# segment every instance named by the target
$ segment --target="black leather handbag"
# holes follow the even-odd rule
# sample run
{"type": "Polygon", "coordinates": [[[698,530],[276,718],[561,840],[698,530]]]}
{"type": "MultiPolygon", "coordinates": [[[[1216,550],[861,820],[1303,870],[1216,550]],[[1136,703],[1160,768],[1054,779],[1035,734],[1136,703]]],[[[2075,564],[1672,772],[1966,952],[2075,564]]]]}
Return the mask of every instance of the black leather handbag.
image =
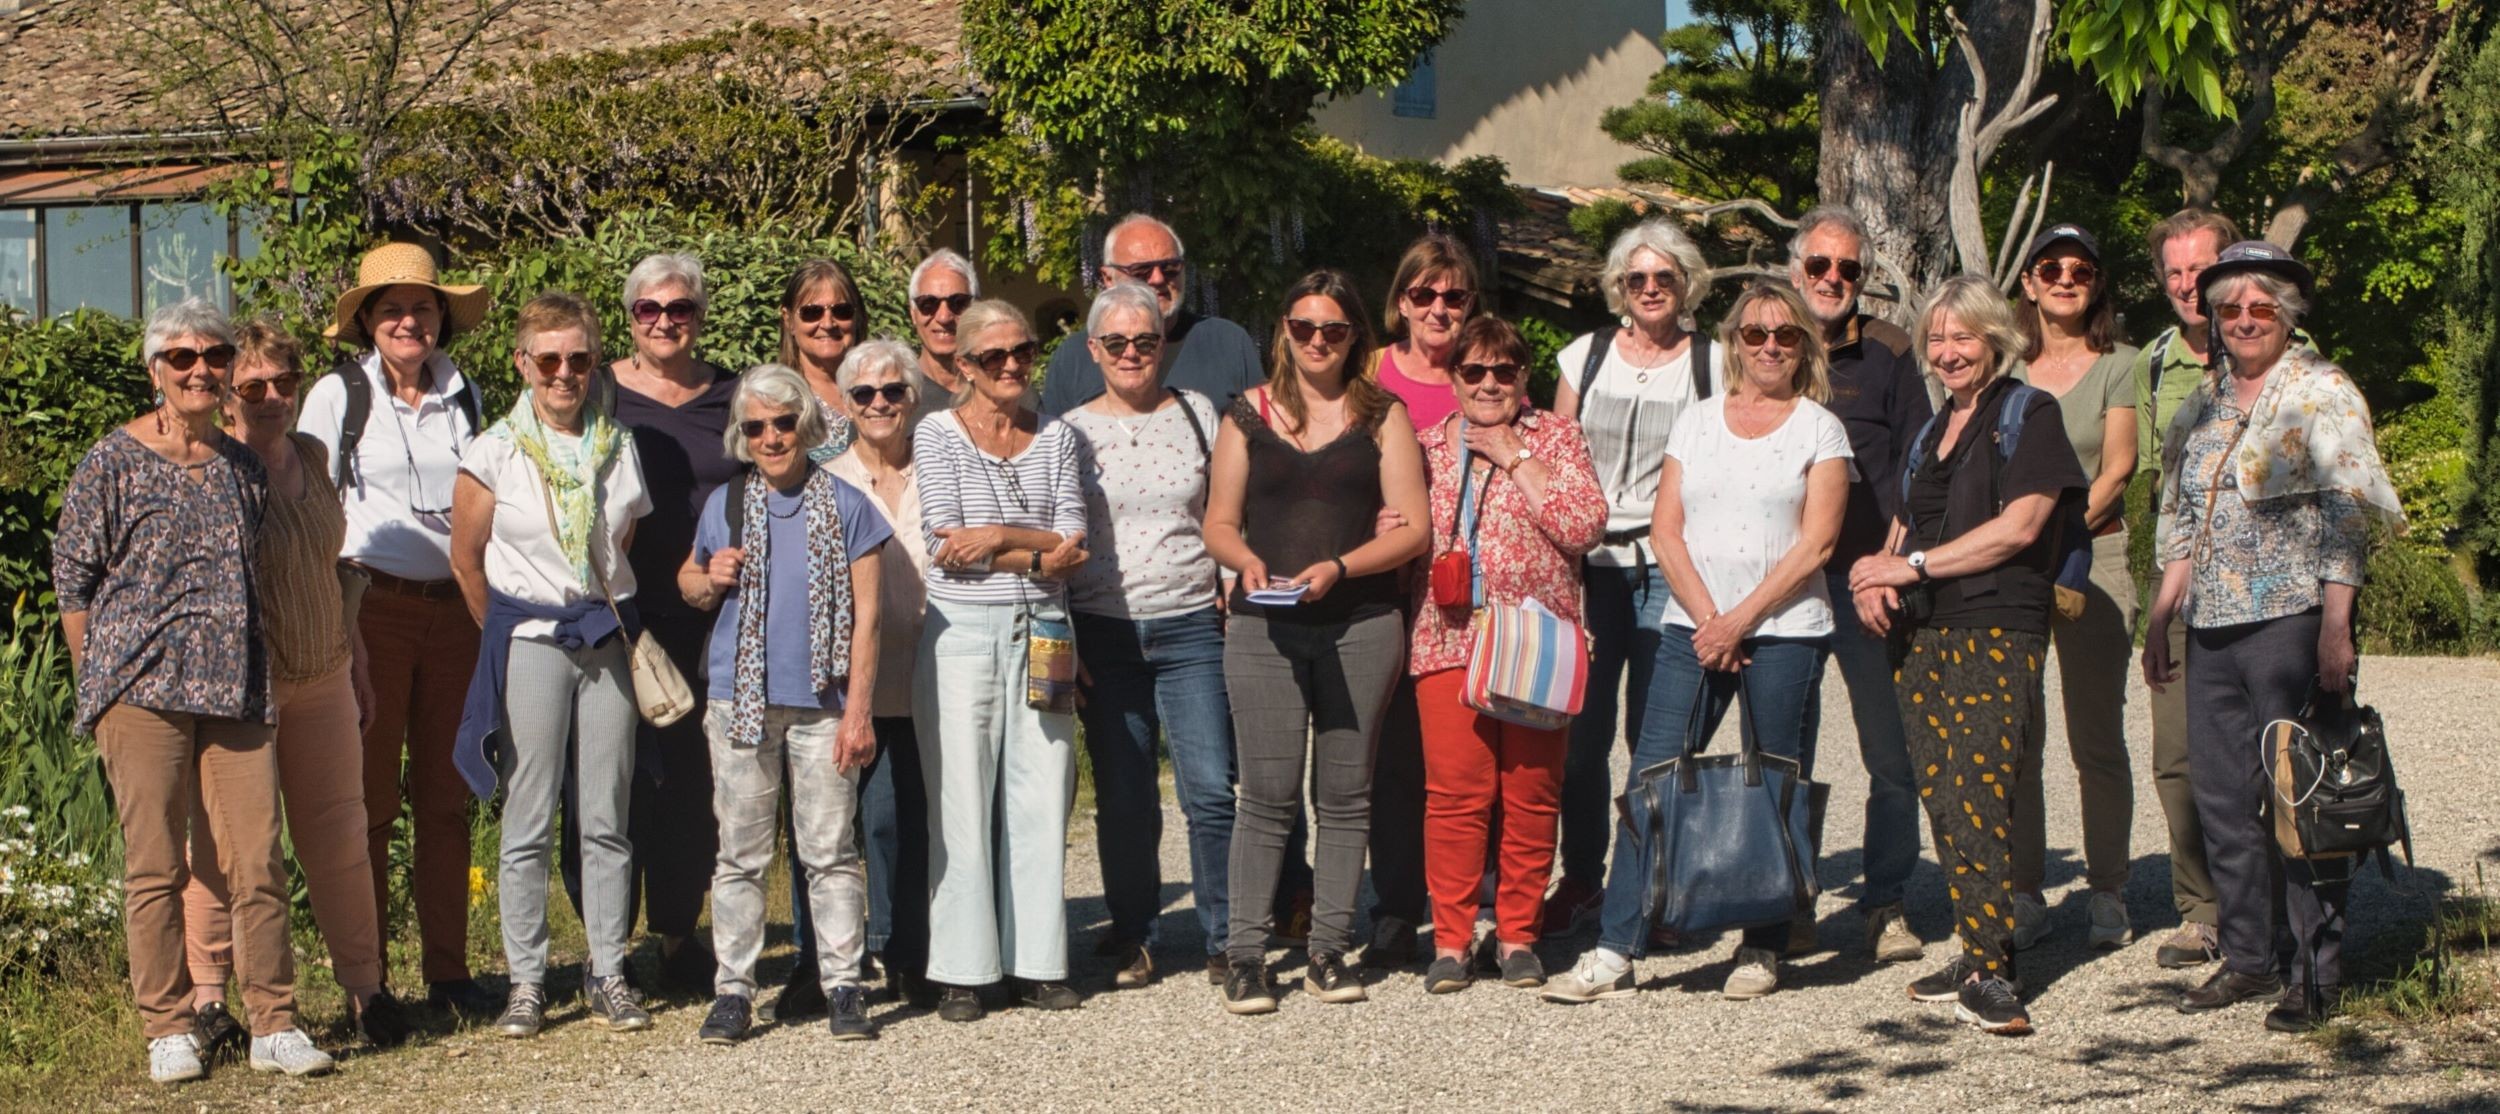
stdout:
{"type": "MultiPolygon", "coordinates": [[[[1615,806],[1635,841],[1632,848],[1641,880],[1643,921],[1691,936],[1725,929],[1779,925],[1812,908],[1820,887],[1815,873],[1815,818],[1827,787],[1808,781],[1796,760],[1760,752],[1753,730],[1742,731],[1743,743],[1735,754],[1705,755],[1697,721],[1688,735],[1686,753],[1640,770],[1615,806]]],[[[1738,698],[1748,726],[1753,718],[1749,691],[1738,698]]]]}
{"type": "Polygon", "coordinates": [[[2277,840],[2286,857],[2311,860],[2356,857],[2380,850],[2399,844],[2411,863],[2410,832],[2402,792],[2397,783],[2381,717],[2373,707],[2359,704],[2349,684],[2343,694],[2314,689],[2297,716],[2267,723],[2260,737],[2271,790],[2269,802],[2277,840]]]}

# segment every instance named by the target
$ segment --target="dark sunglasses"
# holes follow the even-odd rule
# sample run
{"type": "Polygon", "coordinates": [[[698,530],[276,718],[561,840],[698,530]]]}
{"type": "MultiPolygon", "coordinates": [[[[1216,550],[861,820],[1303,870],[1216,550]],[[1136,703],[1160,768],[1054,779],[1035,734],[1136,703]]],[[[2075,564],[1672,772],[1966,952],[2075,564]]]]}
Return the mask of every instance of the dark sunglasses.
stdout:
{"type": "Polygon", "coordinates": [[[1807,335],[1804,328],[1792,324],[1779,326],[1775,329],[1766,329],[1757,325],[1743,326],[1737,334],[1747,347],[1760,347],[1767,341],[1775,338],[1783,348],[1795,348],[1801,346],[1807,335]]]}
{"type": "Polygon", "coordinates": [[[289,372],[266,379],[237,384],[232,388],[235,394],[245,402],[257,404],[264,401],[272,392],[284,399],[296,398],[301,387],[303,376],[299,373],[289,372]]]}
{"type": "Polygon", "coordinates": [[[1451,289],[1436,291],[1428,287],[1418,285],[1407,289],[1403,294],[1412,308],[1420,310],[1428,309],[1437,301],[1452,310],[1463,312],[1472,302],[1473,292],[1465,289],[1451,289]]]}
{"type": "Polygon", "coordinates": [[[1288,334],[1294,343],[1307,344],[1315,333],[1327,344],[1332,346],[1346,343],[1352,335],[1353,325],[1348,321],[1315,322],[1299,318],[1287,318],[1285,324],[1288,334]]]}
{"type": "Polygon", "coordinates": [[[700,314],[702,308],[696,301],[680,298],[664,304],[652,299],[641,299],[634,302],[630,308],[631,314],[637,323],[648,325],[655,322],[664,315],[674,324],[683,325],[690,323],[700,314]]]}
{"type": "Polygon", "coordinates": [[[836,322],[848,323],[855,318],[858,309],[852,302],[823,304],[803,304],[796,307],[797,318],[804,324],[814,324],[821,320],[829,313],[836,322]]]}
{"type": "Polygon", "coordinates": [[[1819,280],[1836,267],[1839,280],[1844,283],[1857,284],[1863,276],[1863,265],[1856,259],[1836,259],[1818,255],[1805,258],[1803,265],[1804,274],[1810,279],[1819,280]]]}
{"type": "Polygon", "coordinates": [[[1151,282],[1159,270],[1166,277],[1176,279],[1180,277],[1185,267],[1184,260],[1176,257],[1128,264],[1105,263],[1105,269],[1121,273],[1133,280],[1142,283],[1151,282]]]}
{"type": "Polygon", "coordinates": [[[1462,363],[1457,370],[1461,379],[1470,386],[1478,384],[1488,375],[1492,376],[1499,385],[1507,387],[1517,384],[1522,372],[1521,365],[1506,362],[1495,364],[1473,363],[1462,363]]]}
{"type": "Polygon", "coordinates": [[[1134,336],[1111,334],[1095,338],[1095,343],[1099,344],[1113,358],[1122,358],[1133,345],[1140,357],[1151,358],[1157,354],[1164,339],[1159,333],[1142,333],[1134,336]]]}
{"type": "Polygon", "coordinates": [[[856,386],[849,388],[848,394],[854,405],[863,409],[880,397],[890,405],[902,406],[911,391],[908,385],[901,383],[890,383],[879,386],[856,386]]]}
{"type": "Polygon", "coordinates": [[[1035,361],[1039,352],[1039,344],[1029,339],[1011,347],[990,349],[970,354],[969,359],[985,373],[996,375],[1004,369],[1011,358],[1021,365],[1029,368],[1035,361]]]}
{"type": "Polygon", "coordinates": [[[173,347],[160,350],[155,357],[175,372],[187,372],[204,358],[211,369],[223,371],[231,368],[237,356],[237,350],[232,344],[217,344],[204,349],[195,349],[184,347],[173,347]]]}
{"type": "Polygon", "coordinates": [[[2224,321],[2237,320],[2244,312],[2256,321],[2271,322],[2278,319],[2281,307],[2275,303],[2259,302],[2245,305],[2228,303],[2212,306],[2213,315],[2224,321]]]}
{"type": "Polygon", "coordinates": [[[2053,284],[2068,280],[2077,285],[2088,285],[2097,277],[2097,267],[2088,262],[2080,261],[2067,262],[2056,259],[2043,259],[2034,265],[2033,272],[2041,282],[2053,284]]]}
{"type": "Polygon", "coordinates": [[[579,350],[569,353],[550,352],[524,355],[532,362],[541,376],[553,376],[560,368],[569,367],[578,375],[588,375],[594,366],[592,354],[586,350],[579,350]]]}
{"type": "Polygon", "coordinates": [[[955,315],[961,315],[974,299],[970,293],[958,293],[942,297],[931,295],[920,295],[912,298],[912,305],[922,317],[934,317],[938,309],[942,305],[955,315]]]}
{"type": "Polygon", "coordinates": [[[750,440],[762,437],[768,424],[774,430],[785,434],[794,433],[798,426],[799,416],[795,413],[782,413],[767,419],[751,419],[742,421],[739,425],[741,433],[750,440]]]}
{"type": "Polygon", "coordinates": [[[1628,271],[1623,275],[1622,282],[1626,289],[1633,292],[1640,292],[1655,287],[1661,291],[1680,287],[1685,279],[1680,272],[1669,268],[1650,272],[1628,271]]]}

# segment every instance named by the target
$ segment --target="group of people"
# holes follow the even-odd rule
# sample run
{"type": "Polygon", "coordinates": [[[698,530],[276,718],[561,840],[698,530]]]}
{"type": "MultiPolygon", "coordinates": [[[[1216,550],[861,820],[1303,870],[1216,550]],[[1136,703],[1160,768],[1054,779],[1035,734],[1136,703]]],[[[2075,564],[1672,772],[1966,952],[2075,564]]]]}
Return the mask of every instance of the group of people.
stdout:
{"type": "MultiPolygon", "coordinates": [[[[1636,960],[1676,939],[1645,920],[1629,828],[1608,822],[1619,746],[1636,770],[1704,747],[1732,708],[1756,746],[1813,771],[1826,660],[1840,667],[1865,768],[1864,947],[1885,963],[1924,954],[1903,910],[1924,810],[1950,897],[1956,956],[1908,989],[1992,1033],[2028,1032],[2016,955],[2046,936],[2043,665],[2054,651],[2082,801],[2089,943],[2124,946],[2133,776],[2122,725],[2139,590],[2128,574],[2123,491],[2138,470],[2160,470],[2159,562],[2140,666],[2154,694],[2153,779],[2168,819],[2180,926],[2156,951],[2166,968],[2222,963],[2182,1009],[2277,997],[2268,1027],[2305,1028],[2334,1000],[2344,884],[2276,850],[2261,812],[2257,727],[2350,676],[2353,606],[2374,519],[2402,525],[2358,392],[2297,330],[2314,294],[2308,269],[2208,212],[2181,212],[2148,239],[2179,323],[2141,350],[2121,343],[2095,237],[2057,224],[2028,245],[2016,298],[1971,275],[1943,282],[1901,329],[1859,307],[1874,265],[1866,229],[1830,207],[1800,222],[1788,279],[1744,289],[1712,333],[1695,327],[1703,254],[1671,220],[1642,221],[1613,242],[1601,279],[1613,323],[1562,349],[1553,406],[1529,401],[1534,358],[1461,241],[1431,233],[1405,251],[1377,316],[1345,273],[1317,270],[1287,290],[1263,347],[1234,322],[1185,310],[1189,268],[1176,233],[1143,214],[1113,225],[1085,327],[1042,366],[1034,327],[950,250],[910,274],[911,343],[867,337],[862,291],[838,263],[808,261],[783,286],[781,358],[734,374],[699,357],[709,298],[698,259],[656,254],[622,283],[633,351],[611,360],[589,304],[552,292],[521,306],[511,348],[522,394],[496,416],[443,348],[486,316],[482,289],[443,284],[422,247],[384,244],[337,301],[330,337],[356,353],[314,382],[284,332],[185,301],[150,319],[143,353],[159,404],[94,447],[63,494],[53,573],[78,677],[78,722],[97,736],[125,832],[129,966],[157,1080],[182,1081],[247,1039],[253,1068],[309,1075],[331,1062],[295,1025],[282,818],[355,1026],[378,1046],[412,1031],[384,976],[391,835],[405,807],[426,1000],[525,1038],[550,1006],[548,896],[559,879],[582,916],[588,1010],[616,1031],[650,1024],[630,955],[638,912],[672,987],[714,996],[700,1039],[734,1044],[757,1025],[767,866],[786,840],[799,961],[772,1006],[782,1022],[824,1011],[834,1038],[872,1038],[869,983],[961,1023],[1000,1003],[1074,1009],[1063,865],[1083,725],[1109,925],[1095,946],[1122,989],[1153,981],[1163,949],[1159,752],[1171,762],[1207,976],[1234,1015],[1277,1009],[1271,943],[1299,943],[1311,1000],[1361,1001],[1370,969],[1419,965],[1433,994],[1491,977],[1566,1004],[1633,994],[1636,960]],[[1531,605],[1583,627],[1591,657],[1583,709],[1567,723],[1479,711],[1465,691],[1486,608],[1531,605]],[[509,987],[497,997],[467,967],[468,799],[502,801],[496,885],[509,987]],[[1596,946],[1549,978],[1536,946],[1595,924],[1596,946]],[[1356,912],[1368,866],[1374,900],[1357,962],[1356,912]],[[674,673],[701,707],[667,708],[674,673]],[[223,1005],[236,975],[249,1027],[223,1005]]],[[[1811,912],[1742,931],[1722,993],[1766,996],[1817,932],[1811,912]]]]}

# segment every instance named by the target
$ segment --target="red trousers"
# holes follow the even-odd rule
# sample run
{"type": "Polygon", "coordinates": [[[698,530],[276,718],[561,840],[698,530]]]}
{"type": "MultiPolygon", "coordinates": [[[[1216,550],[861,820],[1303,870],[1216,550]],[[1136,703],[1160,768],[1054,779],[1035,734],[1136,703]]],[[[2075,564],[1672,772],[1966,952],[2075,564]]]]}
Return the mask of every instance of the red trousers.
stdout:
{"type": "Polygon", "coordinates": [[[1425,869],[1432,900],[1435,946],[1443,951],[1464,951],[1472,941],[1491,818],[1498,800],[1502,818],[1496,889],[1496,936],[1506,944],[1532,944],[1538,941],[1542,906],[1556,852],[1558,805],[1568,737],[1567,729],[1533,730],[1485,716],[1463,703],[1465,668],[1425,674],[1417,682],[1426,790],[1425,869]]]}

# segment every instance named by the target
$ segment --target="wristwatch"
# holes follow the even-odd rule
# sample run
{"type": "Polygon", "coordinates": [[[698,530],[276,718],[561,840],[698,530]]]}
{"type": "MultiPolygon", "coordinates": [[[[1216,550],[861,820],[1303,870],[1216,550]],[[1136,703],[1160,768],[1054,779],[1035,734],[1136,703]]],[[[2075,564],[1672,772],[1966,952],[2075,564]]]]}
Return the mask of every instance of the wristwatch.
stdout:
{"type": "Polygon", "coordinates": [[[1930,574],[1927,567],[1927,552],[1922,550],[1912,552],[1905,557],[1906,562],[1916,575],[1919,581],[1923,583],[1930,580],[1930,574]]]}
{"type": "Polygon", "coordinates": [[[1523,445],[1518,452],[1505,467],[1505,471],[1515,471],[1517,467],[1532,459],[1534,455],[1532,447],[1523,445]]]}
{"type": "Polygon", "coordinates": [[[1032,577],[1039,577],[1043,571],[1043,553],[1037,549],[1033,551],[1028,575],[1032,577]]]}

